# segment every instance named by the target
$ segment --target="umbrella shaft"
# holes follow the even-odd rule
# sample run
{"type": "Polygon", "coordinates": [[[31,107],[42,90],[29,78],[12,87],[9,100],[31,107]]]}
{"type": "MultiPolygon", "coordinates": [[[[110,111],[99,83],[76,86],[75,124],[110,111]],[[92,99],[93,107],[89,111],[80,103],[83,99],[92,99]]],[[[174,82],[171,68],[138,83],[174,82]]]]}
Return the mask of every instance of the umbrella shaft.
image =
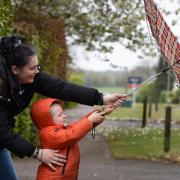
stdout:
{"type": "Polygon", "coordinates": [[[128,93],[126,94],[128,95],[132,94],[132,93],[147,83],[151,81],[155,78],[163,73],[162,71],[160,72],[154,76],[152,77],[151,77],[138,86],[132,90],[128,93]]]}

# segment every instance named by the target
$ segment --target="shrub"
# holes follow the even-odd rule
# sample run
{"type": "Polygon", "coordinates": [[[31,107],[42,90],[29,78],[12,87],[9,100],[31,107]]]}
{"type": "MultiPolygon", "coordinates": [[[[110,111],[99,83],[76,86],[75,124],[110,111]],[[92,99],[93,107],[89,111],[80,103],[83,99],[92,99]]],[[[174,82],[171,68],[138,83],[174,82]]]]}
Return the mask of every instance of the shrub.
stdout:
{"type": "Polygon", "coordinates": [[[17,116],[16,117],[16,121],[14,130],[15,132],[16,133],[20,135],[25,139],[33,144],[33,145],[38,146],[39,144],[39,140],[37,130],[31,119],[29,111],[29,108],[25,109],[22,113],[17,116]]]}

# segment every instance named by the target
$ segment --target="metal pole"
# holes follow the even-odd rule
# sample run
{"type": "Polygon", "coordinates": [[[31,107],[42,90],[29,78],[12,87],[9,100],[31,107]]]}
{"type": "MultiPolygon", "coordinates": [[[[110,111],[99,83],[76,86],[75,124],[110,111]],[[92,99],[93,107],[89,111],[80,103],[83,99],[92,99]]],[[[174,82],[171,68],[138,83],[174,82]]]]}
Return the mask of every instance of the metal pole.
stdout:
{"type": "Polygon", "coordinates": [[[172,110],[171,106],[167,106],[166,109],[165,121],[164,128],[164,152],[169,152],[170,148],[170,143],[171,129],[171,110],[172,110]]]}
{"type": "Polygon", "coordinates": [[[155,78],[162,74],[163,73],[167,71],[171,68],[172,68],[172,67],[175,63],[174,61],[174,64],[165,69],[161,70],[162,71],[157,74],[151,77],[138,86],[132,90],[126,95],[128,95],[132,94],[132,93],[141,87],[145,84],[151,81],[155,78]]]}
{"type": "Polygon", "coordinates": [[[146,127],[147,117],[147,97],[145,97],[143,101],[143,113],[142,124],[142,128],[146,127]]]}
{"type": "Polygon", "coordinates": [[[171,74],[167,73],[167,91],[170,91],[170,75],[171,74]]]}
{"type": "Polygon", "coordinates": [[[158,76],[162,74],[162,71],[157,74],[151,77],[138,86],[132,90],[126,95],[128,95],[132,94],[132,93],[147,83],[151,81],[157,77],[158,76]]]}

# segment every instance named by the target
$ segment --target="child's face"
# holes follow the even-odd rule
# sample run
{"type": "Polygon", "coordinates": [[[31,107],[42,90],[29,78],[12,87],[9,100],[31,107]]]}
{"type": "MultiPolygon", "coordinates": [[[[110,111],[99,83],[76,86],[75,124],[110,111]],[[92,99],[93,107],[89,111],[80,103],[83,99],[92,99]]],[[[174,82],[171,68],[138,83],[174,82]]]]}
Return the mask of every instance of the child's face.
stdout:
{"type": "Polygon", "coordinates": [[[65,123],[66,119],[66,115],[64,114],[62,109],[60,105],[58,105],[58,104],[54,106],[53,109],[53,113],[52,118],[54,123],[58,125],[63,124],[65,123]]]}

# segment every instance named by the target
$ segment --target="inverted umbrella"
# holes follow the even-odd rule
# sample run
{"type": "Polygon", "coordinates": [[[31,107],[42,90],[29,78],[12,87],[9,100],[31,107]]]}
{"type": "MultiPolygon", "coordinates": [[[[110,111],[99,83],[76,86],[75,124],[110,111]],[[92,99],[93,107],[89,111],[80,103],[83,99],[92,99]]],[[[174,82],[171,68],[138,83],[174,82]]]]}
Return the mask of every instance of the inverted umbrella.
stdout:
{"type": "Polygon", "coordinates": [[[167,71],[171,69],[172,69],[176,79],[177,84],[180,85],[180,63],[179,65],[180,57],[180,45],[175,36],[170,29],[156,5],[153,0],[144,0],[145,9],[147,21],[148,21],[151,31],[151,33],[155,40],[157,44],[162,56],[164,60],[166,60],[169,65],[169,67],[163,70],[154,76],[150,78],[144,82],[128,93],[128,95],[130,94],[148,82],[149,82],[158,76],[167,71]]]}
{"type": "MultiPolygon", "coordinates": [[[[169,67],[162,70],[157,74],[152,77],[151,77],[138,86],[132,90],[126,95],[129,95],[133,93],[133,92],[141,87],[145,84],[151,81],[158,76],[168,71],[168,70],[172,69],[176,79],[178,86],[180,85],[180,63],[179,65],[180,59],[180,45],[175,36],[170,29],[156,5],[153,0],[144,0],[146,16],[148,22],[151,30],[152,35],[154,38],[157,44],[163,58],[164,59],[168,62],[169,66],[169,67]]],[[[92,131],[92,135],[94,139],[95,137],[95,127],[92,131]]]]}

